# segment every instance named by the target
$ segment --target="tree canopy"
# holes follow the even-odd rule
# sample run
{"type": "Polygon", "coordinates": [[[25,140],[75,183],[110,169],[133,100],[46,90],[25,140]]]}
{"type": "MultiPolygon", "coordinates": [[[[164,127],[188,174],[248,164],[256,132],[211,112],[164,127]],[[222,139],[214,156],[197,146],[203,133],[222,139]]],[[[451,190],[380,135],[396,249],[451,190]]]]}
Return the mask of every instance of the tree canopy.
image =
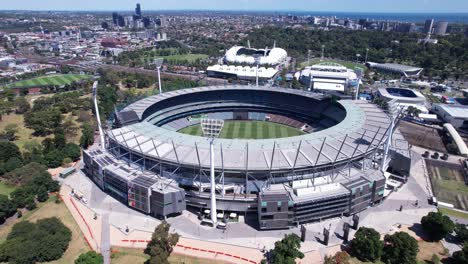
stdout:
{"type": "Polygon", "coordinates": [[[153,232],[151,241],[147,245],[146,249],[144,250],[145,254],[149,255],[150,259],[145,263],[150,264],[169,264],[168,259],[173,250],[173,248],[177,243],[179,239],[179,235],[177,233],[171,234],[169,232],[170,228],[170,224],[164,221],[156,227],[154,232],[153,232]]]}
{"type": "Polygon", "coordinates": [[[451,219],[447,216],[439,212],[429,212],[427,216],[422,217],[421,222],[423,229],[433,241],[438,241],[444,238],[448,234],[453,232],[455,226],[451,219]]]}
{"type": "Polygon", "coordinates": [[[14,225],[12,230],[8,235],[6,241],[0,245],[0,261],[14,263],[22,263],[26,264],[31,263],[52,261],[60,258],[68,247],[71,237],[71,232],[58,218],[48,218],[39,220],[35,223],[24,221],[18,223],[14,225]]]}
{"type": "Polygon", "coordinates": [[[300,250],[301,244],[300,246],[301,241],[299,237],[295,234],[288,234],[280,241],[275,242],[275,247],[271,252],[272,254],[271,263],[276,264],[295,264],[297,258],[301,259],[304,258],[304,254],[300,250]]]}
{"type": "Polygon", "coordinates": [[[386,263],[409,264],[413,264],[417,263],[416,257],[419,250],[418,244],[416,240],[405,232],[398,232],[392,235],[385,235],[384,240],[384,244],[382,260],[386,263]]]}
{"type": "Polygon", "coordinates": [[[356,233],[354,239],[350,243],[350,254],[355,257],[362,261],[367,261],[374,262],[380,258],[383,252],[383,243],[380,239],[380,235],[375,229],[363,227],[360,227],[356,233]]]}
{"type": "Polygon", "coordinates": [[[74,263],[77,264],[101,264],[104,262],[103,257],[102,255],[97,253],[93,251],[89,251],[80,255],[75,261],[74,263]]]}

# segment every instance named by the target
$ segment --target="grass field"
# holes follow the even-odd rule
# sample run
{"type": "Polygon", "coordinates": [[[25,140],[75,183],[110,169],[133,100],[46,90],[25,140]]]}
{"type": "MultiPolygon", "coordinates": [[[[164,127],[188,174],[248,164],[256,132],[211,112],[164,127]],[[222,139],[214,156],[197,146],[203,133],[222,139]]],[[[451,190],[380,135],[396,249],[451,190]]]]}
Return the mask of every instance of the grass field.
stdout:
{"type": "Polygon", "coordinates": [[[446,215],[451,216],[458,218],[464,219],[468,219],[468,213],[464,213],[464,212],[457,211],[442,207],[440,207],[438,208],[439,212],[440,212],[446,215]]]}
{"type": "Polygon", "coordinates": [[[89,75],[69,74],[59,74],[55,75],[51,75],[43,76],[26,80],[20,81],[10,84],[5,87],[10,88],[21,88],[36,87],[56,85],[56,86],[67,85],[80,80],[89,79],[90,77],[89,75]]]}
{"type": "Polygon", "coordinates": [[[31,211],[25,212],[21,218],[17,219],[10,218],[0,229],[0,243],[6,240],[7,235],[11,230],[14,224],[23,221],[28,221],[35,222],[40,219],[54,217],[59,218],[72,232],[72,238],[67,249],[64,254],[59,260],[53,261],[47,263],[60,264],[65,264],[74,263],[75,259],[82,253],[86,253],[89,249],[84,239],[84,237],[79,227],[63,202],[58,204],[55,203],[55,197],[51,197],[48,201],[38,204],[37,208],[31,211]]]}
{"type": "Polygon", "coordinates": [[[11,186],[8,185],[3,182],[0,182],[0,193],[1,195],[5,195],[7,196],[16,189],[15,187],[11,186]]]}
{"type": "MultiPolygon", "coordinates": [[[[275,123],[263,121],[225,121],[224,125],[221,132],[219,136],[220,138],[233,139],[263,139],[278,138],[296,136],[305,134],[305,133],[295,128],[290,127],[285,125],[275,123]]],[[[178,132],[191,135],[200,136],[202,135],[202,131],[199,124],[184,128],[178,131],[178,132]]]]}
{"type": "Polygon", "coordinates": [[[431,180],[432,186],[436,196],[439,201],[449,203],[454,205],[456,209],[468,210],[468,186],[465,184],[461,167],[449,167],[443,165],[444,163],[427,162],[427,167],[429,175],[431,180]]]}
{"type": "Polygon", "coordinates": [[[2,132],[8,124],[16,124],[18,127],[18,132],[16,133],[16,137],[17,137],[15,141],[13,141],[19,148],[23,148],[26,142],[30,141],[35,140],[40,143],[46,138],[44,137],[34,137],[32,136],[33,130],[25,127],[24,122],[24,116],[22,115],[15,114],[12,114],[8,115],[3,115],[2,119],[3,119],[0,123],[0,132],[2,132]]]}
{"type": "Polygon", "coordinates": [[[198,59],[207,59],[208,57],[208,55],[204,54],[183,54],[179,55],[173,55],[161,57],[167,60],[182,61],[186,60],[191,63],[196,61],[198,59]]]}

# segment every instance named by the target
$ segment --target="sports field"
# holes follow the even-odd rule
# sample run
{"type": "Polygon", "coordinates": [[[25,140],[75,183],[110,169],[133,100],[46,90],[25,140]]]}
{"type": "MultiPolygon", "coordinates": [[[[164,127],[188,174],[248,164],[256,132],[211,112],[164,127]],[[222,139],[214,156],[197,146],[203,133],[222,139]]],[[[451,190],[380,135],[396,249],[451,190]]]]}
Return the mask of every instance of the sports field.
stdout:
{"type": "Polygon", "coordinates": [[[56,86],[67,85],[80,80],[89,79],[90,77],[89,75],[71,74],[59,74],[55,75],[48,75],[20,81],[7,85],[7,88],[23,88],[34,87],[51,86],[55,85],[56,86]]]}
{"type": "MultiPolygon", "coordinates": [[[[278,138],[296,136],[306,134],[302,131],[285,125],[270,122],[262,121],[225,121],[225,122],[219,137],[229,139],[263,139],[278,138]]],[[[201,136],[202,134],[201,126],[199,124],[184,128],[178,131],[178,132],[191,135],[201,136]]]]}

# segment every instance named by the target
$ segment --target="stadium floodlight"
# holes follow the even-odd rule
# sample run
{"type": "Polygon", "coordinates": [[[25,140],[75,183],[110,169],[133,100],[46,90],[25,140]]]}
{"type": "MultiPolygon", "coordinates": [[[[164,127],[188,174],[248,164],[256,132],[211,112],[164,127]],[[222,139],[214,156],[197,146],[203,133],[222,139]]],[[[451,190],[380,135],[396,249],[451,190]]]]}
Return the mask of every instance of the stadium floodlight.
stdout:
{"type": "Polygon", "coordinates": [[[154,59],[154,64],[156,65],[158,77],[159,92],[161,95],[162,91],[161,81],[160,74],[160,69],[163,63],[164,59],[162,58],[158,58],[154,59]]]}
{"type": "Polygon", "coordinates": [[[258,88],[259,84],[259,66],[261,59],[264,56],[261,54],[255,54],[253,55],[256,65],[256,85],[258,88]]]}
{"type": "Polygon", "coordinates": [[[367,63],[368,57],[369,48],[366,48],[365,62],[366,63],[367,63]]]}
{"type": "Polygon", "coordinates": [[[382,160],[381,168],[382,172],[385,172],[385,168],[387,164],[388,154],[390,148],[392,143],[392,136],[394,129],[395,125],[395,121],[398,116],[400,113],[399,104],[398,104],[396,99],[394,99],[388,102],[388,111],[390,116],[391,122],[390,127],[388,130],[388,134],[386,143],[384,149],[382,160]]]}
{"type": "Polygon", "coordinates": [[[99,109],[97,99],[97,95],[98,81],[95,81],[93,84],[92,91],[93,99],[95,110],[98,127],[99,131],[100,137],[101,142],[100,143],[101,149],[105,150],[105,140],[104,135],[100,118],[99,109]]]}
{"type": "Polygon", "coordinates": [[[203,118],[202,117],[201,124],[202,131],[204,136],[208,138],[210,143],[210,171],[211,195],[210,194],[211,201],[211,209],[210,211],[211,215],[211,219],[213,226],[217,226],[216,194],[215,172],[214,167],[214,139],[219,136],[219,134],[224,124],[224,120],[203,118]]]}
{"type": "Polygon", "coordinates": [[[359,94],[360,83],[362,78],[362,69],[360,68],[356,68],[355,71],[356,71],[357,79],[357,83],[355,96],[355,100],[358,100],[359,94]]]}

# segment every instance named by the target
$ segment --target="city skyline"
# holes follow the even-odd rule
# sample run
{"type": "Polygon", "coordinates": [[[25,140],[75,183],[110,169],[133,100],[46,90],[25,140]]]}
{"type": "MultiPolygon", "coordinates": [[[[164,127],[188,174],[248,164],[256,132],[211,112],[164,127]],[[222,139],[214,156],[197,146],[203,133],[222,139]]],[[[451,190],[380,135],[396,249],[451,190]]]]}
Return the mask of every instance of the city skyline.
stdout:
{"type": "Polygon", "coordinates": [[[188,0],[184,1],[178,0],[173,1],[149,0],[121,0],[117,1],[107,0],[95,1],[91,0],[73,1],[45,0],[38,1],[32,0],[21,0],[17,1],[9,1],[2,4],[1,10],[36,10],[46,11],[50,10],[91,11],[129,11],[134,10],[136,4],[140,3],[143,10],[151,11],[154,10],[216,10],[223,11],[227,10],[240,11],[277,11],[330,12],[355,12],[378,13],[468,13],[468,2],[461,0],[428,0],[408,1],[402,0],[388,1],[384,1],[377,3],[371,0],[335,0],[331,1],[327,0],[299,0],[292,2],[273,0],[244,0],[232,2],[211,0],[188,0]]]}

